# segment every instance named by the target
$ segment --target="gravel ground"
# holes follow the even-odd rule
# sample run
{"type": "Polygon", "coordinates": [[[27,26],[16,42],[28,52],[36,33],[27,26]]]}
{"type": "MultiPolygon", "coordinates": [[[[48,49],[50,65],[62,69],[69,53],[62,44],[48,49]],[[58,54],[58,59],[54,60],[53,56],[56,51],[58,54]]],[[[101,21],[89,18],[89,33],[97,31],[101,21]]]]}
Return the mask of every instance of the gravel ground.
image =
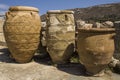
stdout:
{"type": "Polygon", "coordinates": [[[45,58],[47,59],[42,59],[38,56],[35,56],[33,61],[32,61],[29,63],[21,64],[17,63],[13,60],[9,58],[9,52],[7,48],[3,46],[0,46],[0,80],[120,80],[120,75],[118,74],[113,73],[110,71],[106,71],[106,74],[102,77],[91,77],[84,74],[85,72],[84,67],[82,65],[78,64],[73,64],[57,65],[56,67],[52,65],[48,64],[49,63],[49,59],[45,58]]]}

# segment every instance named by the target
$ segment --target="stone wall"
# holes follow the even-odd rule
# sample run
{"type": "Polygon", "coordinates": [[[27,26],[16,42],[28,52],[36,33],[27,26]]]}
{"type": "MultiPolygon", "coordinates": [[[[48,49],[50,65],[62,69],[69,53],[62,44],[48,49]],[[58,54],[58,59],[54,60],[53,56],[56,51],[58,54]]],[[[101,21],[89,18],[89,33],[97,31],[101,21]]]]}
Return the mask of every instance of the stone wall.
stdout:
{"type": "Polygon", "coordinates": [[[4,35],[3,33],[3,29],[4,19],[1,19],[0,17],[0,46],[6,46],[4,35]]]}
{"type": "Polygon", "coordinates": [[[0,33],[3,32],[3,28],[4,20],[2,19],[0,19],[0,33]]]}

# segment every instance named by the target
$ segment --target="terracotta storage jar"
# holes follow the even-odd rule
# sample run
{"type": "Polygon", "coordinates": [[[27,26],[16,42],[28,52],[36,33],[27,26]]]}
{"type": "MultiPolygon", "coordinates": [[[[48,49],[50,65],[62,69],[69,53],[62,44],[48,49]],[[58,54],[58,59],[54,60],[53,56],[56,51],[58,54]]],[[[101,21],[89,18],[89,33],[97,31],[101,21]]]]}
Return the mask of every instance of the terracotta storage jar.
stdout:
{"type": "Polygon", "coordinates": [[[47,12],[48,17],[47,24],[47,31],[46,29],[47,33],[46,32],[47,36],[47,43],[48,53],[50,54],[50,58],[51,57],[53,62],[58,64],[62,64],[68,62],[68,61],[71,56],[71,55],[74,51],[75,35],[75,29],[74,20],[73,11],[65,10],[51,10],[47,12]]]}
{"type": "Polygon", "coordinates": [[[38,45],[40,41],[39,39],[40,37],[41,24],[40,17],[38,13],[39,13],[39,10],[37,8],[25,6],[13,6],[11,7],[10,7],[8,12],[6,14],[6,18],[4,26],[4,33],[7,44],[8,47],[11,53],[11,55],[17,62],[21,63],[25,63],[31,61],[32,58],[35,52],[38,47],[38,45]]]}
{"type": "Polygon", "coordinates": [[[78,38],[77,42],[78,52],[81,64],[82,64],[86,67],[87,73],[87,74],[95,76],[102,76],[104,74],[104,70],[109,62],[111,61],[114,51],[114,43],[115,29],[113,28],[92,28],[88,29],[78,29],[78,38]]]}

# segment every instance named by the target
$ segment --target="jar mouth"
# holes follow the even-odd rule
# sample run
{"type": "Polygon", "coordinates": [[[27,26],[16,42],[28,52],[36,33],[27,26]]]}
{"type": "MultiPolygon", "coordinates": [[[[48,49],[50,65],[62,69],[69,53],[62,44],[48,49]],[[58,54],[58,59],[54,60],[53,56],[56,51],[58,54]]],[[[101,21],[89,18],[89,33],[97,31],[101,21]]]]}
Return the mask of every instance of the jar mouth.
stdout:
{"type": "Polygon", "coordinates": [[[71,10],[50,10],[46,12],[49,14],[51,13],[52,14],[63,14],[64,13],[71,14],[75,13],[71,10]]]}
{"type": "Polygon", "coordinates": [[[12,6],[8,9],[11,11],[32,11],[39,12],[39,9],[34,7],[26,6],[12,6]]]}
{"type": "Polygon", "coordinates": [[[83,32],[115,32],[115,28],[79,28],[78,31],[83,32]]]}

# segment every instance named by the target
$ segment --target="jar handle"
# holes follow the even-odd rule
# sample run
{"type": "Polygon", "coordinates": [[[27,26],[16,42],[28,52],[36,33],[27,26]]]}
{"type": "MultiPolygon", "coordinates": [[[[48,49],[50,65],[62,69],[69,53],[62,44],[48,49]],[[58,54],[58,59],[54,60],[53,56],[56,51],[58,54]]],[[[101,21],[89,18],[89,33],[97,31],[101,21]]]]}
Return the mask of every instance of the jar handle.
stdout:
{"type": "Polygon", "coordinates": [[[10,11],[6,12],[6,18],[7,20],[10,15],[10,12],[8,12],[10,11]]]}

